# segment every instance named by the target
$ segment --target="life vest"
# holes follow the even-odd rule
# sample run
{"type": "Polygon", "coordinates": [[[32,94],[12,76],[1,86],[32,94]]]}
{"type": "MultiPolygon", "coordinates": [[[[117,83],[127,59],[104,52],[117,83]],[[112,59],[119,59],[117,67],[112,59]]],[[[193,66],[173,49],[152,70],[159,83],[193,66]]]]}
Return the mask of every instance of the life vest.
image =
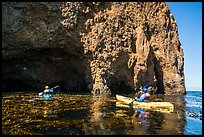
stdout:
{"type": "Polygon", "coordinates": [[[150,96],[150,94],[148,93],[144,93],[145,98],[149,98],[150,96]]]}

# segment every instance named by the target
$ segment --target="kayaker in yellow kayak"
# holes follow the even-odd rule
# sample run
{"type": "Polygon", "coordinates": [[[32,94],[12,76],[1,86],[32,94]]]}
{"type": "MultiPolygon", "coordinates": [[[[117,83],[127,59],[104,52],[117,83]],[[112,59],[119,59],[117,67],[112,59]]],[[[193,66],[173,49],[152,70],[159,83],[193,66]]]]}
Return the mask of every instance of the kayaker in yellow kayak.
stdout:
{"type": "Polygon", "coordinates": [[[138,98],[136,97],[135,97],[132,102],[133,105],[134,101],[142,102],[149,98],[150,98],[151,95],[149,94],[147,89],[147,85],[145,85],[141,91],[138,92],[142,95],[138,98]]]}

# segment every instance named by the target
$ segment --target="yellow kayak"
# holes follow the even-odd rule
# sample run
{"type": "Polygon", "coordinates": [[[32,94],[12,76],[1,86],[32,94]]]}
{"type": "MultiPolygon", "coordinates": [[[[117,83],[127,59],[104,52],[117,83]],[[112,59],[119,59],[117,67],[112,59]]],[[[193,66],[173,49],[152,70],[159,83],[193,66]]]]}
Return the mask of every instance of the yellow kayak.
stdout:
{"type": "MultiPolygon", "coordinates": [[[[140,108],[149,109],[157,111],[166,112],[173,112],[174,110],[174,105],[172,103],[168,102],[140,102],[134,101],[133,106],[133,108],[140,108]]],[[[116,98],[118,102],[119,100],[118,104],[116,101],[116,105],[121,106],[126,106],[126,107],[130,105],[131,102],[132,104],[133,98],[131,98],[119,95],[116,95],[116,98]]]]}

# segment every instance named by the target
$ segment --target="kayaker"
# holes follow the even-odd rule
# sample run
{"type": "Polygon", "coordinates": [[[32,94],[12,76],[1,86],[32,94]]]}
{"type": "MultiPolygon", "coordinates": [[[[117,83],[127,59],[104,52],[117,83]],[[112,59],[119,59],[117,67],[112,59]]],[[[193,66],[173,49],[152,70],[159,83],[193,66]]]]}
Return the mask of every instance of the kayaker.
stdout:
{"type": "Polygon", "coordinates": [[[45,90],[44,91],[39,93],[39,95],[43,97],[44,98],[51,98],[52,97],[53,89],[54,88],[50,89],[49,90],[49,86],[45,86],[45,90]]]}
{"type": "Polygon", "coordinates": [[[53,88],[49,89],[49,86],[46,86],[44,92],[45,93],[53,93],[53,88]]]}
{"type": "Polygon", "coordinates": [[[147,86],[146,84],[141,91],[138,92],[142,95],[138,98],[136,97],[135,97],[132,102],[133,105],[134,101],[142,102],[146,100],[146,99],[150,97],[150,93],[149,95],[146,85],[147,86]]]}
{"type": "Polygon", "coordinates": [[[149,95],[147,88],[145,86],[142,90],[142,94],[139,99],[136,100],[139,102],[141,102],[146,101],[144,100],[150,97],[150,93],[149,95]]]}
{"type": "Polygon", "coordinates": [[[45,86],[45,90],[44,91],[39,93],[39,95],[43,97],[44,98],[52,98],[52,94],[54,93],[54,90],[58,90],[59,92],[60,88],[59,86],[52,87],[54,88],[49,89],[49,86],[45,86]]]}

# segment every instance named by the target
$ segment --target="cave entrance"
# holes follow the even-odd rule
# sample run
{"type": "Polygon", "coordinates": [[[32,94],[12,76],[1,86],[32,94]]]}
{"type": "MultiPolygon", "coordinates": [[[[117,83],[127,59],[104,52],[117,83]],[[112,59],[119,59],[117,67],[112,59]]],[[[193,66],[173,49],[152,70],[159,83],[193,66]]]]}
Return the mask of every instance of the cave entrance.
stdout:
{"type": "Polygon", "coordinates": [[[25,54],[23,58],[7,59],[3,60],[2,65],[3,84],[2,86],[4,90],[22,90],[26,89],[30,90],[35,89],[35,91],[39,91],[43,90],[46,85],[53,87],[59,85],[62,91],[74,91],[87,92],[87,83],[85,79],[85,75],[86,65],[83,57],[79,54],[73,54],[69,52],[62,49],[56,49],[46,49],[28,50],[25,54]]]}
{"type": "Polygon", "coordinates": [[[164,90],[163,77],[163,72],[162,67],[159,62],[159,61],[156,57],[155,53],[153,51],[152,46],[150,46],[150,53],[153,57],[153,65],[154,63],[153,67],[154,65],[153,69],[155,73],[155,77],[157,82],[156,83],[157,89],[156,93],[160,94],[164,94],[164,90]]]}
{"type": "Polygon", "coordinates": [[[155,75],[157,82],[156,84],[157,88],[157,93],[160,94],[164,94],[164,89],[163,78],[163,74],[162,69],[157,60],[156,62],[155,60],[154,65],[155,63],[154,67],[155,75]]]}
{"type": "Polygon", "coordinates": [[[126,82],[121,80],[115,79],[117,78],[112,78],[112,81],[109,88],[110,88],[112,94],[131,94],[135,93],[135,91],[130,85],[126,84],[126,82]]]}

